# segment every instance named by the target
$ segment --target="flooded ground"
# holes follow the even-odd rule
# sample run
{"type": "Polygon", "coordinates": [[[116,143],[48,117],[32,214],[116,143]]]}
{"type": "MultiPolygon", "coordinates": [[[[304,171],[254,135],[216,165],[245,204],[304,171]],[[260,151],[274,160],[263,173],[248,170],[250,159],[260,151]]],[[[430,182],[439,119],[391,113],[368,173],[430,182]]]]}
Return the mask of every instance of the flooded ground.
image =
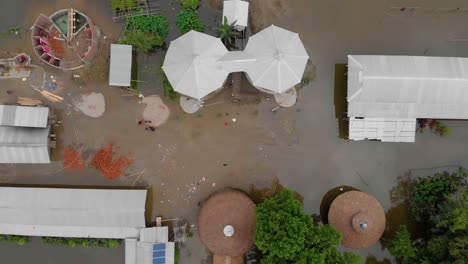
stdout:
{"type": "MultiPolygon", "coordinates": [[[[145,130],[136,124],[144,107],[135,96],[129,96],[117,88],[107,86],[108,45],[118,40],[123,24],[111,21],[110,1],[96,1],[74,0],[72,5],[89,16],[107,38],[102,41],[100,54],[91,67],[77,72],[83,76],[77,79],[44,66],[48,72],[57,76],[61,85],[57,91],[66,99],[64,104],[50,104],[64,113],[64,135],[59,139],[63,145],[76,144],[84,150],[93,151],[108,143],[114,143],[124,153],[133,153],[135,162],[121,179],[110,182],[93,170],[65,172],[61,161],[47,165],[0,165],[0,179],[2,183],[57,184],[107,186],[146,186],[152,189],[152,217],[160,215],[166,218],[184,218],[195,224],[199,201],[205,200],[212,191],[228,186],[248,190],[250,185],[269,186],[273,178],[278,177],[284,186],[295,189],[303,196],[305,212],[319,214],[322,197],[329,189],[342,185],[352,186],[375,196],[387,210],[391,208],[390,190],[395,184],[396,178],[411,169],[450,165],[468,165],[468,157],[465,150],[468,143],[468,122],[460,121],[445,122],[454,131],[450,137],[442,138],[430,133],[418,134],[414,144],[369,142],[348,142],[339,138],[338,123],[335,116],[334,97],[335,64],[346,63],[346,54],[388,54],[446,56],[468,56],[468,13],[455,11],[468,7],[464,1],[406,1],[362,0],[356,1],[332,0],[252,0],[251,17],[254,31],[273,23],[299,33],[314,64],[317,68],[316,79],[298,92],[298,103],[294,108],[271,111],[276,106],[272,100],[265,99],[259,104],[238,105],[231,101],[230,90],[210,99],[199,113],[192,115],[183,114],[177,102],[165,101],[171,112],[168,122],[153,132],[145,130]],[[99,118],[86,117],[68,106],[74,97],[89,92],[103,93],[106,101],[106,112],[99,118]],[[412,9],[403,12],[399,11],[403,3],[412,9]]],[[[0,244],[0,254],[9,256],[5,263],[27,263],[47,254],[47,264],[63,263],[63,256],[76,254],[87,263],[124,263],[123,249],[115,251],[74,249],[47,249],[37,241],[24,248],[0,244]]],[[[70,1],[51,0],[35,1],[17,0],[1,7],[0,32],[19,24],[28,29],[38,14],[43,13],[49,15],[61,8],[70,7],[70,1]]],[[[138,79],[142,81],[137,88],[144,94],[162,94],[162,87],[158,75],[164,52],[160,51],[150,56],[139,56],[138,79]]],[[[38,96],[25,82],[9,80],[0,83],[0,102],[14,102],[16,96],[38,96]],[[14,90],[14,94],[8,96],[5,90],[14,90]]],[[[32,54],[30,37],[27,33],[20,37],[0,37],[0,52],[17,53],[23,51],[32,54]]],[[[202,263],[207,253],[195,237],[189,240],[182,252],[182,263],[202,263]]],[[[209,25],[207,32],[213,33],[221,16],[220,11],[208,5],[216,6],[218,1],[203,1],[201,12],[203,21],[209,25]]],[[[357,252],[365,257],[372,254],[377,262],[389,257],[378,243],[369,249],[357,252]]],[[[171,22],[176,11],[177,1],[165,2],[160,1],[171,22]]],[[[169,40],[178,37],[177,28],[171,28],[169,40]]],[[[33,64],[39,62],[34,56],[33,64]]]]}

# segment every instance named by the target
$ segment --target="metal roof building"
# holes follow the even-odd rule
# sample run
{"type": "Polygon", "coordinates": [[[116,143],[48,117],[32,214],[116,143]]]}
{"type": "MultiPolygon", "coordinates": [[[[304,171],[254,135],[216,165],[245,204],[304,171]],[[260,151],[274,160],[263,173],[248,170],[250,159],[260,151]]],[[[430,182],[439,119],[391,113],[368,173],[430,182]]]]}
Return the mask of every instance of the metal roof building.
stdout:
{"type": "Polygon", "coordinates": [[[176,243],[168,241],[168,226],[164,226],[160,227],[153,227],[140,229],[140,235],[139,240],[133,239],[125,239],[125,264],[174,264],[175,244],[176,243]]]}
{"type": "Polygon", "coordinates": [[[132,46],[130,45],[115,44],[111,44],[110,66],[109,79],[109,85],[114,86],[124,86],[129,87],[131,84],[131,79],[132,57],[132,46]]]}
{"type": "Polygon", "coordinates": [[[446,119],[468,119],[468,63],[468,58],[440,57],[405,56],[348,55],[348,90],[347,94],[349,125],[349,138],[353,140],[374,139],[391,142],[414,142],[417,118],[446,119]]]}
{"type": "Polygon", "coordinates": [[[13,106],[15,105],[0,105],[0,126],[6,126],[29,127],[43,128],[47,127],[47,120],[49,112],[49,108],[45,107],[13,106]]]}
{"type": "Polygon", "coordinates": [[[43,188],[0,187],[0,234],[37,236],[100,238],[113,238],[118,239],[139,237],[139,229],[145,227],[145,212],[146,190],[115,190],[91,189],[43,188]]]}
{"type": "Polygon", "coordinates": [[[49,108],[45,107],[34,107],[20,106],[0,105],[0,163],[50,163],[49,150],[49,141],[50,127],[48,123],[49,108]]]}

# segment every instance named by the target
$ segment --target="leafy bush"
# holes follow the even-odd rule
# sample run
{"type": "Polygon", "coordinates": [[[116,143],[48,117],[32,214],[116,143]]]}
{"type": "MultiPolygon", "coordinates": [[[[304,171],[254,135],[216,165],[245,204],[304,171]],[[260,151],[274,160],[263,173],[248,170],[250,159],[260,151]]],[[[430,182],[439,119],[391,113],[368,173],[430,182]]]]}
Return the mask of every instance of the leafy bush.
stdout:
{"type": "Polygon", "coordinates": [[[195,10],[200,6],[200,0],[180,0],[180,2],[184,9],[188,9],[195,10]]]}
{"type": "Polygon", "coordinates": [[[121,240],[115,239],[105,239],[83,238],[72,238],[50,237],[42,237],[42,239],[46,244],[53,245],[63,245],[73,247],[98,247],[115,248],[119,246],[121,242],[121,240]]]}
{"type": "Polygon", "coordinates": [[[273,263],[277,264],[286,263],[326,263],[347,264],[360,263],[360,258],[353,254],[342,254],[336,248],[341,242],[343,236],[331,226],[314,226],[311,217],[303,213],[303,209],[301,203],[293,198],[293,192],[286,189],[274,197],[257,206],[256,212],[257,218],[257,224],[255,244],[264,256],[262,263],[273,263]]]}
{"type": "Polygon", "coordinates": [[[135,7],[136,5],[135,0],[112,0],[112,10],[115,11],[119,9],[119,10],[123,10],[135,7]]]}
{"type": "Polygon", "coordinates": [[[156,35],[164,39],[168,36],[169,28],[168,22],[166,17],[164,16],[148,15],[150,16],[139,16],[127,18],[126,29],[131,31],[134,30],[139,30],[145,33],[151,33],[156,35]]]}
{"type": "Polygon", "coordinates": [[[178,95],[174,90],[163,70],[161,66],[160,71],[164,89],[164,95],[171,100],[174,101],[178,98],[178,95]]]}
{"type": "Polygon", "coordinates": [[[397,258],[402,258],[405,262],[408,258],[416,256],[415,255],[415,251],[412,245],[411,238],[410,234],[407,229],[405,225],[400,225],[398,230],[396,234],[396,238],[390,242],[389,249],[390,253],[397,258]]]}
{"type": "Polygon", "coordinates": [[[18,245],[22,246],[29,242],[30,241],[30,237],[25,236],[13,235],[0,235],[0,241],[6,241],[4,242],[14,243],[18,245]]]}
{"type": "Polygon", "coordinates": [[[145,53],[149,53],[157,47],[163,46],[164,42],[162,38],[156,35],[149,33],[145,33],[141,31],[138,30],[134,31],[126,31],[123,38],[120,39],[119,43],[122,44],[132,45],[139,52],[145,53]]]}
{"type": "Polygon", "coordinates": [[[194,11],[189,9],[185,9],[183,10],[177,14],[176,19],[176,23],[179,30],[182,34],[189,32],[190,30],[194,30],[200,32],[204,32],[205,28],[201,21],[200,20],[198,14],[194,11]]]}
{"type": "Polygon", "coordinates": [[[127,18],[126,25],[126,30],[123,36],[118,43],[125,44],[134,46],[137,51],[144,53],[149,53],[153,50],[158,47],[163,47],[165,39],[168,35],[169,29],[167,18],[162,16],[149,15],[151,16],[139,16],[127,18]]]}

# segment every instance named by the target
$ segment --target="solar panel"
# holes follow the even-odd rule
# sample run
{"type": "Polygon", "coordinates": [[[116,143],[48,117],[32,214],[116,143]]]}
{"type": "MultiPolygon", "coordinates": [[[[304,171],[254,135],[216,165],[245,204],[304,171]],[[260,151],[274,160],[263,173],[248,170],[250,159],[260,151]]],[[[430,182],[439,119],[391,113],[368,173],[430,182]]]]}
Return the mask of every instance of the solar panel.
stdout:
{"type": "Polygon", "coordinates": [[[165,264],[166,248],[166,244],[164,243],[156,243],[154,244],[153,245],[153,264],[165,264]]]}

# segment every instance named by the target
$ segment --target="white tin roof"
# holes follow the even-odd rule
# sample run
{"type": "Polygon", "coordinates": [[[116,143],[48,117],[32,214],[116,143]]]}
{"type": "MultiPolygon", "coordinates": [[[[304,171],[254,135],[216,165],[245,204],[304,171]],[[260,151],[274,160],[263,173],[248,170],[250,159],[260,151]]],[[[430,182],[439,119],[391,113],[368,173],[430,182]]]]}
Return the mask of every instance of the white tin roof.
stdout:
{"type": "Polygon", "coordinates": [[[398,119],[402,118],[464,119],[468,119],[468,67],[468,58],[440,57],[404,56],[348,55],[348,117],[368,117],[398,119]]]}
{"type": "Polygon", "coordinates": [[[130,45],[115,44],[111,44],[110,70],[109,77],[109,85],[116,86],[125,86],[127,87],[131,85],[131,78],[132,56],[132,46],[130,45]]]}
{"type": "Polygon", "coordinates": [[[92,189],[44,188],[34,188],[0,187],[0,234],[35,236],[80,237],[103,238],[114,238],[118,239],[129,238],[137,238],[139,234],[139,229],[145,227],[145,213],[146,190],[114,190],[92,189]]]}

